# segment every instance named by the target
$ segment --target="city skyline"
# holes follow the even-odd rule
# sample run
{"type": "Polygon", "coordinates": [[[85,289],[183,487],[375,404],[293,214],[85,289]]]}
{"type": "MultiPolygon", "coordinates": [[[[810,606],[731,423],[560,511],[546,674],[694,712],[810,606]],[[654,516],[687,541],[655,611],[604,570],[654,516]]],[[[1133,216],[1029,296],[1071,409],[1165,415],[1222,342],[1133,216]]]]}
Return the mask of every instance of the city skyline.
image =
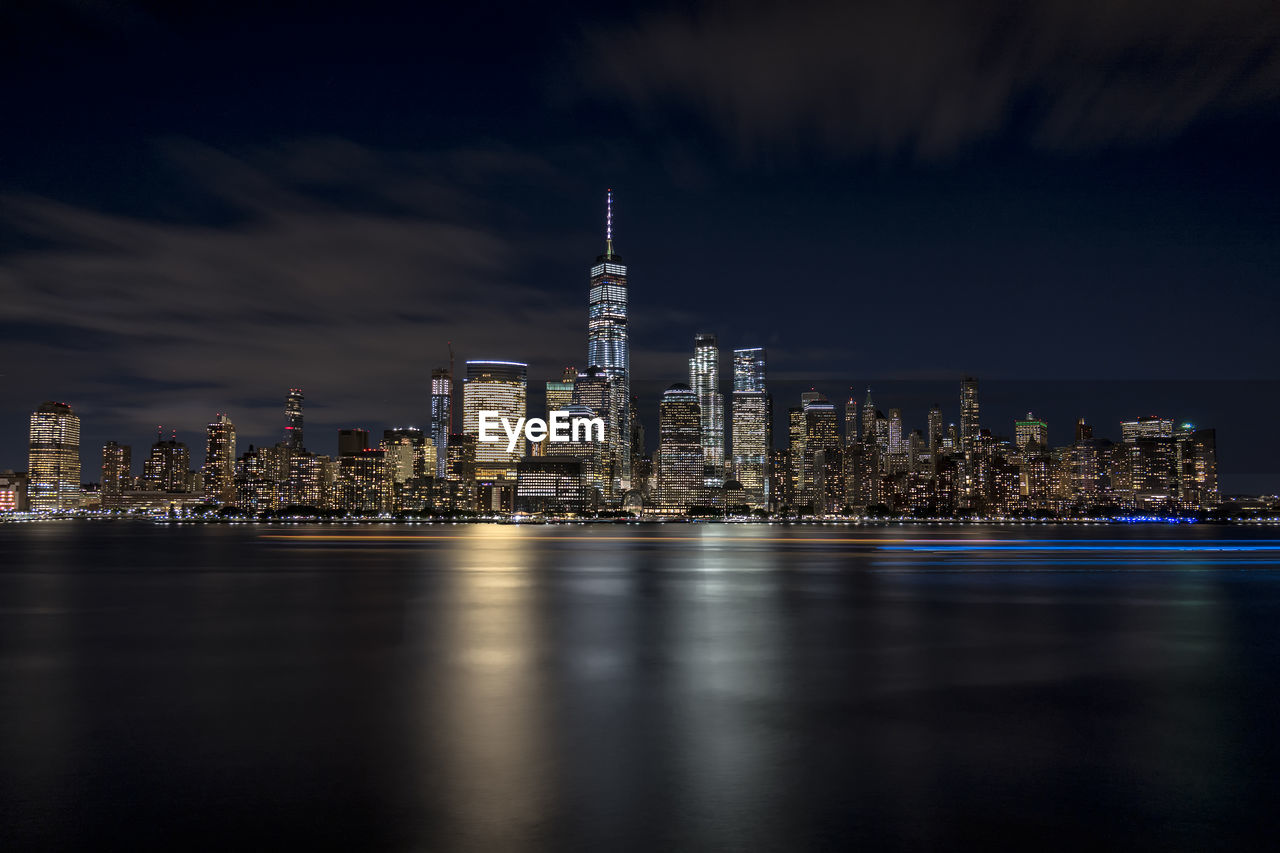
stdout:
{"type": "Polygon", "coordinates": [[[1266,2],[1120,11],[1091,0],[1068,15],[1055,4],[943,4],[914,0],[892,13],[802,1],[785,14],[762,3],[691,4],[664,14],[643,3],[510,9],[497,25],[478,8],[431,10],[389,1],[352,18],[318,8],[303,16],[231,3],[209,10],[122,5],[118,18],[60,4],[11,13],[0,85],[15,131],[0,141],[0,467],[21,467],[28,412],[43,399],[70,400],[85,419],[87,443],[176,424],[182,433],[229,409],[246,441],[275,443],[280,388],[305,387],[320,441],[364,418],[422,426],[424,372],[447,363],[447,340],[466,358],[511,358],[529,363],[533,400],[566,364],[582,367],[582,271],[599,250],[602,190],[613,187],[631,285],[629,370],[652,435],[661,391],[686,374],[689,336],[706,329],[726,347],[768,347],[773,384],[815,385],[834,400],[869,384],[900,400],[906,418],[950,397],[943,387],[965,375],[1014,384],[1006,413],[1110,425],[1145,410],[1218,425],[1231,490],[1280,492],[1280,452],[1250,440],[1251,424],[1280,419],[1271,327],[1280,307],[1280,178],[1273,165],[1280,129],[1272,72],[1280,63],[1278,22],[1266,2]],[[918,405],[888,383],[937,382],[918,405]],[[785,34],[786,48],[742,62],[771,33],[785,34]],[[1087,395],[1037,387],[1042,380],[1094,384],[1087,395]],[[422,33],[449,34],[423,50],[422,33]]]}

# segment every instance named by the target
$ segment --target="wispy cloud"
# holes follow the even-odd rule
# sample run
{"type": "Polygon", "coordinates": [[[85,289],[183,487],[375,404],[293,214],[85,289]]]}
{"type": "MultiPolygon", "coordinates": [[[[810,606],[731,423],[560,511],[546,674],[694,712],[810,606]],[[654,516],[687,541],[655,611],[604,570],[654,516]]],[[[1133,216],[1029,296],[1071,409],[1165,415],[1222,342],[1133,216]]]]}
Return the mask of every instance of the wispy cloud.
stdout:
{"type": "Polygon", "coordinates": [[[447,359],[445,341],[452,340],[462,357],[509,357],[552,366],[580,349],[586,309],[521,282],[520,247],[492,225],[503,217],[467,185],[551,169],[538,159],[495,149],[424,155],[388,155],[341,140],[326,140],[236,156],[182,141],[165,146],[178,171],[234,211],[229,223],[148,221],[30,197],[4,197],[2,215],[9,224],[39,238],[44,247],[0,257],[0,293],[9,323],[62,343],[55,347],[23,346],[30,359],[23,380],[37,384],[45,366],[57,377],[76,376],[67,392],[99,419],[142,430],[162,421],[196,429],[216,410],[229,410],[253,432],[275,433],[284,390],[302,384],[327,420],[355,423],[424,420],[429,369],[447,359]],[[99,340],[90,356],[75,353],[74,340],[99,340]]]}
{"type": "Polygon", "coordinates": [[[1169,137],[1204,117],[1280,101],[1280,17],[1272,0],[1049,0],[1028,3],[1017,0],[904,0],[897,3],[728,0],[646,15],[627,26],[589,31],[586,67],[602,93],[623,96],[654,116],[679,105],[711,120],[746,154],[782,150],[945,156],[970,143],[1014,128],[1038,146],[1057,149],[1140,142],[1169,137]]]}

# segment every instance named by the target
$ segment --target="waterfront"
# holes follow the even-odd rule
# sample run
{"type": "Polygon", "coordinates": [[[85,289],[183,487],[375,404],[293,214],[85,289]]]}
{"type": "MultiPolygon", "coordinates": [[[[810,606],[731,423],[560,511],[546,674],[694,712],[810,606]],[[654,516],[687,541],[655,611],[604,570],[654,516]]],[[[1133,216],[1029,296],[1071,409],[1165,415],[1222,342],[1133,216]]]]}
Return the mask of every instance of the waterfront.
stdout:
{"type": "Polygon", "coordinates": [[[1269,809],[1280,793],[1276,714],[1280,699],[1280,540],[1275,529],[1187,525],[1094,526],[474,525],[174,525],[70,521],[0,526],[0,836],[5,849],[290,847],[405,850],[726,849],[1074,845],[1188,849],[1239,848],[1275,826],[1269,809]]]}

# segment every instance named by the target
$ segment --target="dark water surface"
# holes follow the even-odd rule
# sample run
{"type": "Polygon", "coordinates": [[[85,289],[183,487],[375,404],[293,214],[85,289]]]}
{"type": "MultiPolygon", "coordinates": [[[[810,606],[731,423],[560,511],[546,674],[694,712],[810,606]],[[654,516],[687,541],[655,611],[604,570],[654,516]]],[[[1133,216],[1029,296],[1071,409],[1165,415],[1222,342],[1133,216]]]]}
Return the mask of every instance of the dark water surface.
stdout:
{"type": "Polygon", "coordinates": [[[1204,527],[1115,527],[449,526],[166,526],[141,522],[0,524],[0,849],[751,850],[1064,847],[1203,850],[1271,847],[1280,805],[1280,531],[1204,527]]]}

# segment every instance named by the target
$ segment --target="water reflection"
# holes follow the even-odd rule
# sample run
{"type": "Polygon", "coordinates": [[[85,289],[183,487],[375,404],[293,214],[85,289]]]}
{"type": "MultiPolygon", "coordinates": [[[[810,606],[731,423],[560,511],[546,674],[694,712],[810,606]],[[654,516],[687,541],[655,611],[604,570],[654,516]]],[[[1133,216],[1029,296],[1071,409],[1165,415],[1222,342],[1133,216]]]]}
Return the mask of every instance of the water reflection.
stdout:
{"type": "Polygon", "coordinates": [[[682,525],[658,528],[469,526],[378,527],[74,528],[82,538],[49,537],[0,529],[0,543],[25,569],[0,573],[0,811],[23,816],[0,827],[3,849],[93,846],[101,838],[129,838],[137,849],[225,849],[236,844],[443,850],[756,849],[1007,846],[1047,838],[1080,846],[1243,847],[1280,791],[1280,756],[1270,712],[1280,704],[1274,664],[1280,657],[1280,542],[1246,532],[1223,543],[1221,531],[970,529],[682,525]]]}

